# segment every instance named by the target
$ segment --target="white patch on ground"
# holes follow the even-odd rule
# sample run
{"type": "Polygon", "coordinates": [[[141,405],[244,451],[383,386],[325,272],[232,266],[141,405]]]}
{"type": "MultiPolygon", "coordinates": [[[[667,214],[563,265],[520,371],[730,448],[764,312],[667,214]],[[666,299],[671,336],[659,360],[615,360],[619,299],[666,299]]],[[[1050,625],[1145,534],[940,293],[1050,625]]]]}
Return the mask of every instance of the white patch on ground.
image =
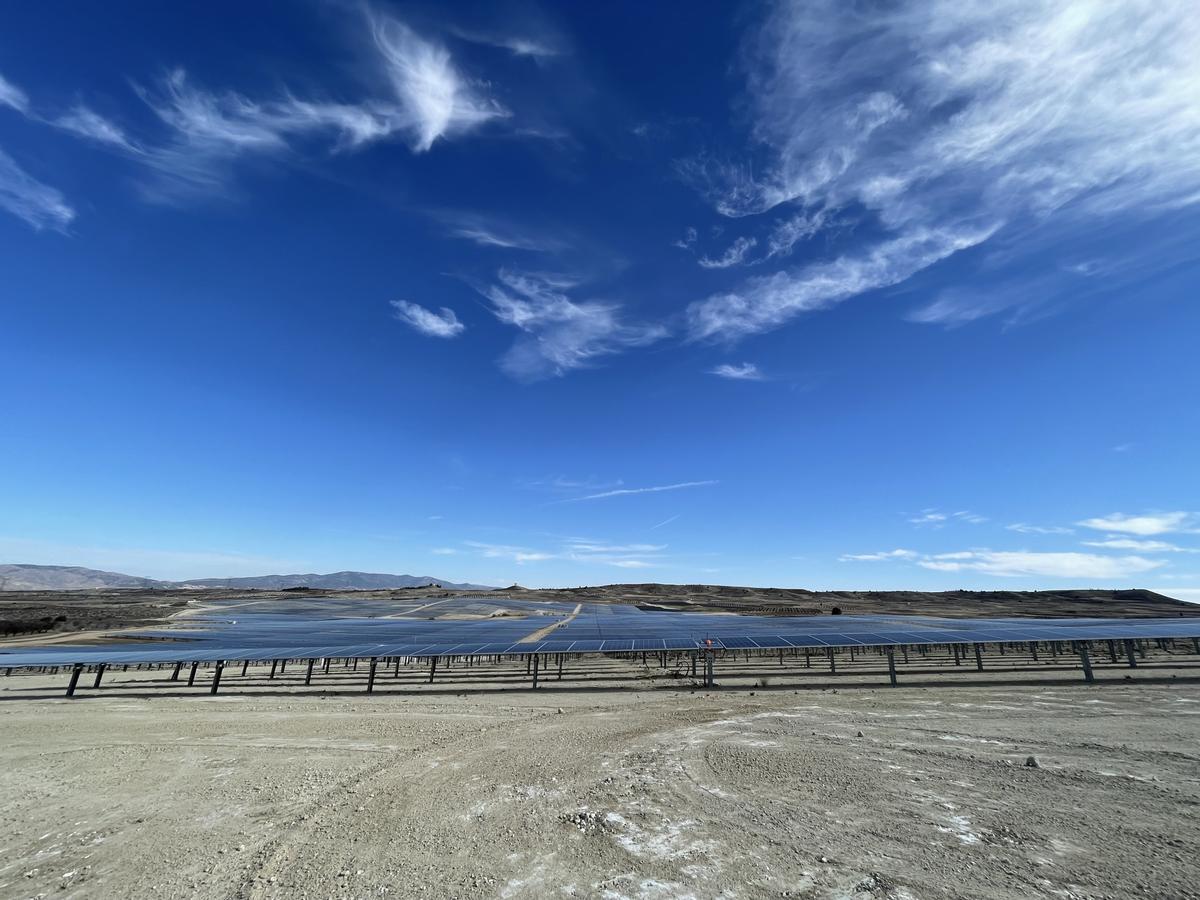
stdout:
{"type": "Polygon", "coordinates": [[[946,818],[950,826],[938,826],[939,831],[954,834],[963,844],[970,845],[981,843],[981,836],[972,829],[972,824],[966,816],[958,815],[952,815],[946,818]]]}
{"type": "MultiPolygon", "coordinates": [[[[618,889],[612,886],[604,888],[599,896],[607,900],[696,900],[696,895],[690,892],[684,892],[682,885],[672,882],[662,882],[655,879],[646,878],[626,888],[618,889]]],[[[634,880],[633,876],[620,876],[612,881],[634,880]]],[[[735,896],[727,892],[725,896],[735,896]]]]}
{"type": "Polygon", "coordinates": [[[981,738],[976,738],[958,735],[944,734],[938,736],[938,740],[968,743],[973,743],[1003,745],[1007,742],[981,738]]]}
{"type": "Polygon", "coordinates": [[[715,842],[691,837],[684,832],[698,825],[697,821],[693,819],[674,821],[664,818],[652,828],[643,828],[616,812],[607,812],[604,820],[617,831],[616,839],[625,850],[636,856],[663,859],[678,859],[708,853],[716,847],[715,842]]]}
{"type": "MultiPolygon", "coordinates": [[[[499,895],[504,900],[517,896],[528,891],[533,896],[544,896],[546,892],[544,883],[546,875],[547,862],[538,862],[524,878],[518,878],[510,879],[501,889],[499,895]]],[[[550,856],[543,859],[549,860],[550,856]]]]}

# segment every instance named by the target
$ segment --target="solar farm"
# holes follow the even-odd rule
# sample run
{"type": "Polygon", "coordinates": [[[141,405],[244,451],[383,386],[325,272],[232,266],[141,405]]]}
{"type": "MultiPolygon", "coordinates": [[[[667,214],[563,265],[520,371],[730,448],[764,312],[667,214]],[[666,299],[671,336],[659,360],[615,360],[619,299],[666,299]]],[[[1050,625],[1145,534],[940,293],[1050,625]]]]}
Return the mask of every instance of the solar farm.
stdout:
{"type": "Polygon", "coordinates": [[[228,667],[243,677],[270,665],[270,680],[301,667],[306,686],[362,669],[362,690],[369,693],[388,688],[387,673],[402,687],[418,669],[425,684],[467,669],[474,678],[486,678],[489,669],[510,682],[512,667],[523,667],[530,688],[588,676],[580,661],[599,657],[668,669],[705,687],[715,687],[730,665],[775,663],[782,670],[858,671],[875,664],[889,684],[897,685],[905,670],[960,670],[1030,665],[1076,668],[1084,681],[1092,682],[1099,666],[1137,667],[1150,648],[1163,653],[1191,654],[1200,665],[1200,617],[1124,619],[1102,618],[947,618],[909,615],[763,616],[663,611],[616,603],[559,603],[531,600],[454,597],[440,600],[388,603],[385,613],[353,599],[264,603],[248,599],[213,604],[167,627],[138,630],[95,644],[7,645],[0,651],[0,667],[7,675],[51,670],[67,672],[66,694],[74,697],[83,673],[95,674],[90,686],[99,690],[108,669],[169,670],[161,679],[169,685],[195,687],[198,679],[213,694],[230,685],[228,667]]]}

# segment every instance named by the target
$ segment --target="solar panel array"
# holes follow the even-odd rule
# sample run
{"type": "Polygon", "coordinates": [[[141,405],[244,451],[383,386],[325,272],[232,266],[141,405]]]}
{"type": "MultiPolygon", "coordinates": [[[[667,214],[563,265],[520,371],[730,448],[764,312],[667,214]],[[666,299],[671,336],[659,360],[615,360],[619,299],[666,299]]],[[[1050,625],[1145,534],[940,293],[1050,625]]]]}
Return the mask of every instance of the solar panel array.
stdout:
{"type": "Polygon", "coordinates": [[[317,601],[230,601],[204,614],[180,619],[171,627],[138,631],[138,640],[88,645],[6,646],[0,653],[0,668],[43,665],[160,663],[180,661],[255,660],[294,658],[481,656],[486,655],[645,652],[694,649],[704,646],[734,650],[812,649],[933,644],[1173,638],[1200,638],[1200,616],[1150,619],[1043,619],[997,618],[961,619],[900,615],[776,617],[642,610],[629,605],[584,604],[577,613],[573,604],[456,598],[433,602],[410,601],[388,607],[389,615],[379,616],[379,601],[321,599],[317,601]],[[540,639],[529,638],[552,624],[558,626],[540,639]]]}

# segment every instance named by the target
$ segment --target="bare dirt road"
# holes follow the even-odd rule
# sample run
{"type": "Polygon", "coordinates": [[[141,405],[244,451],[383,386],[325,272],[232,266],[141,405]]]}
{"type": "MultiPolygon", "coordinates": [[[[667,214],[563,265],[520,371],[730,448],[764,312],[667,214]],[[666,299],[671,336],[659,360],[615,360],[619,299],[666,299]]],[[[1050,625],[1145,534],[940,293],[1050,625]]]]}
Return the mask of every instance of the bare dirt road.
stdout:
{"type": "Polygon", "coordinates": [[[1200,896],[1200,672],[1190,658],[1128,670],[1104,669],[1091,687],[1073,671],[949,676],[891,689],[861,675],[762,678],[725,672],[724,689],[704,692],[626,663],[592,661],[590,684],[551,681],[536,692],[488,682],[459,681],[362,695],[362,673],[334,671],[319,691],[298,686],[302,671],[268,682],[264,670],[225,680],[220,695],[161,684],[164,672],[111,672],[102,689],[62,699],[64,675],[0,677],[0,898],[551,897],[1103,898],[1200,896]]]}

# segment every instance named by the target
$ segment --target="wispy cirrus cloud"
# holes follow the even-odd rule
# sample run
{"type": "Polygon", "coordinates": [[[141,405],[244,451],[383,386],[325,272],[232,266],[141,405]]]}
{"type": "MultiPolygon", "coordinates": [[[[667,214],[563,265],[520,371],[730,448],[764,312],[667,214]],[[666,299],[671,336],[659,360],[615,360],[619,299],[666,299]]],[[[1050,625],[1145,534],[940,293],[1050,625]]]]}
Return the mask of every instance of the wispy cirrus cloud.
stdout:
{"type": "Polygon", "coordinates": [[[571,276],[500,269],[496,283],[479,287],[480,292],[490,301],[493,313],[499,321],[517,328],[524,333],[500,359],[500,367],[507,374],[520,381],[535,381],[593,365],[600,358],[651,344],[666,336],[666,329],[659,324],[631,323],[622,319],[619,305],[598,300],[574,301],[567,293],[580,287],[579,281],[571,276]]]}
{"type": "Polygon", "coordinates": [[[436,312],[411,302],[400,300],[390,302],[395,311],[395,318],[426,335],[446,339],[456,337],[464,331],[465,327],[458,319],[454,311],[444,306],[436,312]]]}
{"type": "Polygon", "coordinates": [[[419,152],[429,149],[436,140],[470,130],[491,119],[508,115],[496,101],[485,97],[460,72],[444,47],[422,38],[400,21],[387,16],[375,15],[371,21],[376,46],[386,65],[386,74],[392,84],[397,108],[388,112],[385,117],[395,130],[403,129],[411,134],[413,149],[419,152]]]}
{"type": "Polygon", "coordinates": [[[7,106],[23,114],[27,113],[29,109],[29,102],[28,97],[24,91],[0,75],[0,106],[7,106]]]}
{"type": "Polygon", "coordinates": [[[1092,553],[1070,552],[999,551],[985,548],[929,554],[903,549],[871,553],[845,554],[839,557],[840,562],[905,562],[930,570],[944,572],[971,572],[1000,577],[1039,576],[1059,578],[1118,579],[1149,572],[1165,566],[1166,562],[1135,555],[1104,555],[1092,553]]]}
{"type": "Polygon", "coordinates": [[[708,371],[708,373],[722,378],[734,380],[763,381],[766,377],[755,363],[748,362],[738,364],[721,364],[708,371]]]}
{"type": "Polygon", "coordinates": [[[562,502],[572,502],[610,498],[610,497],[662,492],[699,487],[710,486],[718,484],[719,480],[702,480],[664,485],[634,488],[622,488],[604,491],[570,499],[562,502]]]}
{"type": "Polygon", "coordinates": [[[508,250],[522,250],[536,252],[553,252],[566,248],[567,244],[560,238],[535,233],[497,217],[476,213],[442,211],[435,214],[445,225],[450,236],[469,241],[479,246],[508,250]]]}
{"type": "Polygon", "coordinates": [[[1128,550],[1140,552],[1167,552],[1200,553],[1200,548],[1194,548],[1182,547],[1172,543],[1154,540],[1139,540],[1130,538],[1110,537],[1100,541],[1082,541],[1082,545],[1102,548],[1128,550]]]}
{"type": "Polygon", "coordinates": [[[683,236],[672,243],[672,246],[686,250],[691,249],[696,243],[698,239],[698,233],[696,228],[690,226],[686,228],[683,236]]]}
{"type": "MultiPolygon", "coordinates": [[[[371,72],[374,91],[349,101],[299,96],[289,91],[262,100],[235,90],[214,91],[196,84],[178,67],[153,85],[137,84],[134,89],[165,127],[165,137],[134,139],[120,126],[81,103],[62,115],[44,119],[48,124],[119,150],[156,173],[156,180],[144,187],[148,197],[164,200],[214,192],[230,180],[233,163],[246,157],[280,156],[297,149],[301,139],[331,140],[333,151],[345,150],[394,136],[403,138],[415,154],[429,151],[437,141],[456,137],[510,114],[499,102],[487,95],[487,87],[463,74],[444,45],[420,35],[395,17],[368,10],[365,17],[368,42],[362,59],[371,72]]],[[[0,102],[33,116],[24,93],[0,79],[0,102]]]]}
{"type": "Polygon", "coordinates": [[[1073,533],[1073,529],[1060,526],[1041,526],[1022,523],[1015,523],[1004,526],[1006,529],[1020,533],[1027,534],[1057,535],[1073,533]]]}
{"type": "Polygon", "coordinates": [[[751,237],[739,237],[718,257],[701,256],[697,261],[701,267],[709,269],[721,269],[740,265],[744,262],[747,255],[758,243],[756,239],[751,237]]]}
{"type": "Polygon", "coordinates": [[[917,515],[911,517],[907,520],[912,524],[920,526],[931,526],[939,528],[950,522],[958,521],[970,524],[982,524],[988,521],[987,517],[972,512],[968,510],[962,510],[951,512],[944,512],[934,508],[927,508],[917,515]]]}
{"type": "Polygon", "coordinates": [[[465,541],[464,545],[473,548],[487,558],[507,559],[519,565],[556,560],[577,563],[606,565],[621,568],[648,568],[661,564],[662,553],[668,545],[639,543],[619,544],[581,539],[567,539],[556,549],[541,549],[522,546],[489,543],[476,541],[465,541]]]}
{"type": "Polygon", "coordinates": [[[569,477],[561,475],[522,479],[517,482],[520,487],[531,490],[559,493],[577,493],[582,490],[590,491],[607,490],[624,485],[623,479],[601,479],[594,476],[582,477],[569,477]]]}
{"type": "Polygon", "coordinates": [[[1061,578],[1118,579],[1148,572],[1163,566],[1164,562],[1133,555],[1125,556],[1110,556],[1087,553],[972,550],[952,553],[937,554],[923,558],[916,563],[923,568],[947,572],[974,572],[1002,577],[1041,576],[1061,578]]]}
{"type": "Polygon", "coordinates": [[[464,544],[477,550],[486,558],[494,558],[507,559],[517,564],[522,564],[530,562],[540,562],[556,558],[555,554],[520,546],[497,544],[473,541],[465,541],[464,544]]]}
{"type": "Polygon", "coordinates": [[[47,228],[63,232],[75,217],[75,211],[59,190],[40,181],[27,173],[4,151],[0,149],[0,207],[21,219],[36,230],[47,228]]]}
{"type": "Polygon", "coordinates": [[[961,250],[983,242],[995,231],[995,224],[980,223],[958,228],[915,228],[898,237],[880,243],[865,252],[857,252],[795,271],[783,271],[746,280],[738,289],[691,304],[687,310],[689,337],[694,340],[735,340],[778,327],[799,313],[824,309],[862,293],[899,284],[917,272],[961,250]]]}
{"type": "Polygon", "coordinates": [[[1193,514],[1185,511],[1150,513],[1139,515],[1128,515],[1116,513],[1106,516],[1086,519],[1075,524],[1089,529],[1130,534],[1141,536],[1149,536],[1174,532],[1192,532],[1195,526],[1195,518],[1193,514]]]}
{"type": "Polygon", "coordinates": [[[450,31],[457,37],[468,42],[495,47],[507,50],[515,56],[539,59],[548,59],[565,54],[561,40],[553,36],[545,35],[540,36],[509,34],[500,32],[479,31],[461,28],[454,28],[450,31]]]}
{"type": "Polygon", "coordinates": [[[118,125],[85,106],[78,105],[51,122],[56,127],[104,145],[108,145],[131,154],[139,154],[143,151],[134,144],[118,125]]]}
{"type": "Polygon", "coordinates": [[[845,562],[856,561],[867,561],[910,560],[921,556],[917,552],[901,548],[890,551],[883,551],[874,553],[856,554],[845,554],[839,557],[839,561],[845,562]]]}
{"type": "MultiPolygon", "coordinates": [[[[739,288],[698,301],[689,311],[692,337],[740,337],[777,327],[798,314],[830,306],[869,291],[898,284],[951,256],[988,241],[1044,278],[1041,291],[1013,282],[998,289],[944,295],[913,316],[916,321],[953,324],[1038,303],[1076,288],[1110,233],[1200,202],[1200,109],[1194,100],[1200,77],[1200,25],[1186,0],[1146,0],[1098,6],[1087,1],[1043,2],[948,0],[898,2],[864,16],[860,7],[831,0],[802,4],[778,3],[744,47],[754,141],[768,149],[766,165],[730,165],[695,159],[682,167],[724,215],[740,218],[786,210],[774,248],[791,247],[787,223],[795,222],[797,239],[812,235],[814,217],[846,210],[860,212],[885,236],[868,249],[841,253],[836,259],[749,280],[739,288]],[[1053,246],[1088,264],[1059,279],[1043,259],[1053,246]]],[[[1152,243],[1138,248],[1144,256],[1163,252],[1152,243]]]]}

